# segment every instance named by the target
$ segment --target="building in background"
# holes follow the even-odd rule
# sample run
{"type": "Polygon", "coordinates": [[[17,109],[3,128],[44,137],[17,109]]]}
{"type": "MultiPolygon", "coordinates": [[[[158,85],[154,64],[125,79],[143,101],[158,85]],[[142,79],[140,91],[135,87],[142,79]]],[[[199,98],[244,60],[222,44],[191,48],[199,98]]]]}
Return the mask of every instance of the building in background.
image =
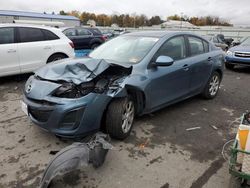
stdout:
{"type": "Polygon", "coordinates": [[[173,20],[169,20],[165,22],[160,25],[158,25],[158,27],[165,28],[185,28],[192,29],[190,28],[194,29],[198,27],[186,21],[173,20]]]}
{"type": "Polygon", "coordinates": [[[92,27],[96,27],[96,23],[95,20],[88,20],[87,23],[88,26],[92,27]]]}
{"type": "Polygon", "coordinates": [[[59,26],[57,27],[64,26],[69,27],[76,26],[80,26],[80,19],[77,18],[73,16],[69,16],[53,14],[39,13],[32,12],[14,11],[4,10],[0,10],[0,23],[9,23],[36,24],[42,25],[59,26]]]}

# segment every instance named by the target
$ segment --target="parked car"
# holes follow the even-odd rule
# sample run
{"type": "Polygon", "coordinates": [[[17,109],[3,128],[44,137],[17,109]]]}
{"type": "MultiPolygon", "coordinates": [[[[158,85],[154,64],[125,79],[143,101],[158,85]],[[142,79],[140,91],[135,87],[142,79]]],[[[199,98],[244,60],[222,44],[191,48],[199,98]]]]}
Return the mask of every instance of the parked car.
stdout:
{"type": "Polygon", "coordinates": [[[76,50],[89,49],[94,49],[103,43],[107,40],[107,37],[101,33],[101,32],[98,28],[88,27],[90,28],[82,27],[78,27],[74,28],[62,28],[63,33],[71,40],[73,41],[74,45],[76,50]]]}
{"type": "Polygon", "coordinates": [[[202,93],[205,98],[210,99],[214,98],[218,93],[223,74],[224,60],[224,52],[206,40],[196,35],[183,32],[165,32],[142,32],[126,34],[113,39],[105,43],[94,51],[86,58],[71,60],[66,60],[46,66],[37,71],[34,76],[31,76],[26,83],[24,97],[22,107],[25,112],[35,124],[59,136],[66,137],[80,137],[98,130],[104,130],[114,138],[123,139],[127,137],[131,131],[135,116],[150,113],[177,102],[202,93]]]}
{"type": "Polygon", "coordinates": [[[21,25],[9,24],[4,25],[0,25],[0,58],[1,56],[0,65],[0,76],[4,76],[24,73],[31,72],[43,66],[47,63],[57,60],[65,58],[74,56],[74,48],[73,44],[59,29],[47,27],[21,25]]]}
{"type": "Polygon", "coordinates": [[[202,36],[205,38],[209,41],[213,43],[215,46],[220,48],[224,51],[226,51],[230,48],[229,47],[226,43],[221,40],[222,39],[217,36],[217,35],[215,36],[202,36]]]}
{"type": "Polygon", "coordinates": [[[112,31],[108,30],[103,30],[101,31],[104,36],[108,39],[112,39],[114,37],[114,33],[112,31]]]}
{"type": "Polygon", "coordinates": [[[237,65],[250,66],[250,37],[248,37],[240,44],[229,49],[227,52],[225,59],[226,60],[225,64],[226,68],[231,69],[232,69],[237,65]]]}
{"type": "Polygon", "coordinates": [[[220,40],[226,44],[230,47],[232,44],[234,40],[232,39],[234,38],[224,38],[226,37],[222,34],[218,34],[215,36],[219,39],[217,40],[220,40]]]}
{"type": "Polygon", "coordinates": [[[239,45],[247,39],[250,38],[250,37],[244,37],[239,40],[237,41],[234,41],[232,45],[235,46],[239,45]]]}

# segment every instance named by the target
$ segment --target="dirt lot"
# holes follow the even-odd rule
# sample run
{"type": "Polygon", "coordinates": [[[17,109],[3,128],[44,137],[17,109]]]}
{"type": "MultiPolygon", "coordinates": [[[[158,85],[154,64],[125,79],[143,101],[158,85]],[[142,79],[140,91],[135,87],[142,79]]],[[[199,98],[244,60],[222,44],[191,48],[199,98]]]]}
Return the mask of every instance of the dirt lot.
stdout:
{"type": "MultiPolygon", "coordinates": [[[[131,136],[123,142],[111,141],[115,148],[108,153],[105,164],[100,168],[94,171],[92,167],[85,168],[80,172],[75,172],[59,181],[54,187],[95,187],[108,188],[115,187],[130,188],[134,187],[155,188],[184,188],[186,187],[197,188],[201,187],[224,188],[228,187],[230,176],[228,173],[227,161],[222,158],[221,151],[224,143],[233,138],[234,134],[238,119],[245,110],[250,109],[250,68],[242,68],[234,71],[226,71],[224,77],[219,95],[216,99],[208,101],[196,97],[164,109],[153,114],[147,115],[137,119],[131,136]],[[194,127],[201,126],[201,130],[186,131],[187,128],[194,127]],[[212,129],[212,125],[216,126],[218,130],[212,129]]],[[[22,88],[27,76],[15,76],[17,77],[0,78],[0,187],[37,187],[44,169],[49,161],[53,156],[49,151],[56,151],[70,144],[70,141],[62,141],[50,134],[41,130],[30,122],[20,109],[20,101],[22,93],[22,88]]]]}

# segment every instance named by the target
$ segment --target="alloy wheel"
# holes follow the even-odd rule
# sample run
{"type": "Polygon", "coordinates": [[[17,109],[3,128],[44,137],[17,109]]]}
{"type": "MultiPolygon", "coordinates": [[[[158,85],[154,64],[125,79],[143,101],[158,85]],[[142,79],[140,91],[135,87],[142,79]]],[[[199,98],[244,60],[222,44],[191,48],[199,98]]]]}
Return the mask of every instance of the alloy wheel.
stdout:
{"type": "Polygon", "coordinates": [[[134,105],[132,101],[129,101],[126,105],[124,111],[124,112],[122,116],[122,130],[124,133],[128,133],[130,130],[132,126],[134,118],[134,114],[135,110],[134,105]]]}
{"type": "Polygon", "coordinates": [[[213,76],[209,84],[209,92],[211,96],[215,96],[217,93],[219,89],[220,81],[220,79],[218,75],[213,75],[213,76]]]}

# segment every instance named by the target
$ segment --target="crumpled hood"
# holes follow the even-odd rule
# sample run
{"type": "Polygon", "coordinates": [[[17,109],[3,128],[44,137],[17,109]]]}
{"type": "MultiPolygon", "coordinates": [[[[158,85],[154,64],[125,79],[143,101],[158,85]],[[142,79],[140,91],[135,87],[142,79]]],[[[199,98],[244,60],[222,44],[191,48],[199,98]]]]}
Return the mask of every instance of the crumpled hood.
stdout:
{"type": "Polygon", "coordinates": [[[250,54],[250,46],[248,45],[240,45],[238,46],[237,46],[230,48],[230,51],[235,52],[233,51],[245,52],[249,52],[250,54]]]}
{"type": "Polygon", "coordinates": [[[57,61],[59,62],[49,64],[43,67],[35,72],[35,75],[43,79],[49,80],[52,81],[61,81],[72,82],[77,85],[86,82],[90,81],[100,74],[104,71],[111,66],[120,66],[124,67],[129,68],[130,66],[119,65],[110,63],[105,60],[96,59],[90,58],[83,58],[79,59],[72,59],[57,61]]]}

